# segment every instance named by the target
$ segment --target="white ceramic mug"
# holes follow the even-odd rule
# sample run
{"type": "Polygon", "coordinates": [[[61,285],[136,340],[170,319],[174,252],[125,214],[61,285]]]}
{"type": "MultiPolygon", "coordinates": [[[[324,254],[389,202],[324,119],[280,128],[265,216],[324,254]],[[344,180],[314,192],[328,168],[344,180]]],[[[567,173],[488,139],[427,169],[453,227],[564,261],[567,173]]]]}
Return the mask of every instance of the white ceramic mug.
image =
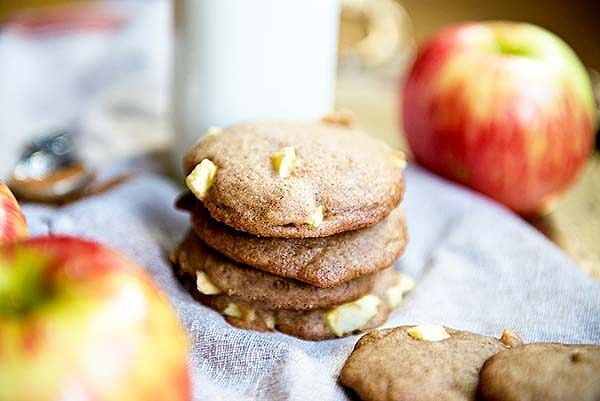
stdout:
{"type": "Polygon", "coordinates": [[[178,169],[185,150],[194,143],[212,126],[224,126],[239,122],[255,120],[307,120],[319,118],[332,110],[334,98],[339,11],[339,0],[175,0],[175,40],[173,110],[175,133],[174,156],[178,169]]]}

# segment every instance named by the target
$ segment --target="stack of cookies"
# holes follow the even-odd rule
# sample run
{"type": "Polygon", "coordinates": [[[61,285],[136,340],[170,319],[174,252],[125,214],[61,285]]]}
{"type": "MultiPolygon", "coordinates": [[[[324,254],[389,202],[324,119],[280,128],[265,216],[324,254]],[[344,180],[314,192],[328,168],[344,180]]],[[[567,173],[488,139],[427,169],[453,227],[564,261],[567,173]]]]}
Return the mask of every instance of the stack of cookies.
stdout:
{"type": "Polygon", "coordinates": [[[381,325],[414,284],[413,280],[397,272],[393,264],[405,248],[407,237],[405,217],[399,205],[404,191],[403,172],[406,162],[402,153],[333,119],[317,123],[261,123],[236,125],[225,129],[212,129],[187,154],[184,160],[186,183],[191,192],[179,198],[178,207],[190,211],[192,229],[172,255],[176,272],[197,299],[224,315],[229,323],[238,327],[257,330],[277,330],[305,339],[324,339],[344,336],[381,325]]]}

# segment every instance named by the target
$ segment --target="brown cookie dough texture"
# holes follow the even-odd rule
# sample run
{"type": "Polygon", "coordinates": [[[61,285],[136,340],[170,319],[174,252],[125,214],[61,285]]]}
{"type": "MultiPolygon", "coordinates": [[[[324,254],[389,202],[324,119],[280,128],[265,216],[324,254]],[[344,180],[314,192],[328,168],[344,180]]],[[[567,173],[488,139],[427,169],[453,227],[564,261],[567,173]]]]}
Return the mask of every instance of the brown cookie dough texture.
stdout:
{"type": "Polygon", "coordinates": [[[190,232],[182,243],[175,251],[173,257],[181,270],[195,277],[198,270],[206,273],[208,279],[225,294],[229,296],[234,296],[246,302],[259,304],[268,309],[282,309],[305,310],[330,307],[354,300],[373,290],[380,281],[389,282],[391,277],[395,274],[391,268],[378,273],[363,276],[332,288],[319,288],[291,279],[252,269],[229,260],[208,248],[194,233],[190,232]]]}
{"type": "Polygon", "coordinates": [[[480,399],[487,401],[535,401],[539,400],[548,401],[600,401],[600,345],[568,345],[548,343],[534,343],[496,354],[485,363],[480,373],[480,381],[478,391],[480,399]]]}
{"type": "Polygon", "coordinates": [[[310,340],[321,340],[334,338],[352,334],[356,334],[383,324],[393,309],[399,305],[398,298],[390,297],[389,290],[399,285],[402,276],[392,269],[386,270],[378,274],[374,284],[369,293],[363,295],[357,300],[327,308],[319,308],[307,310],[281,309],[271,308],[269,302],[248,302],[246,294],[230,295],[223,293],[208,295],[200,293],[197,288],[193,273],[184,267],[180,253],[172,255],[179,267],[178,274],[182,276],[182,281],[195,298],[224,315],[229,323],[239,328],[263,331],[269,331],[276,330],[300,338],[310,340]],[[347,331],[340,331],[340,327],[336,326],[340,319],[339,316],[346,314],[340,318],[349,318],[352,322],[359,318],[363,318],[358,326],[344,326],[352,328],[347,331]],[[361,311],[356,309],[357,304],[367,299],[371,303],[374,299],[378,302],[371,305],[373,312],[361,317],[361,311]],[[344,313],[339,311],[345,308],[344,313]]]}
{"type": "Polygon", "coordinates": [[[352,389],[365,401],[414,401],[471,401],[475,400],[479,369],[487,359],[498,352],[521,343],[517,336],[503,336],[508,345],[499,339],[449,328],[445,328],[448,338],[437,341],[431,341],[415,338],[409,334],[413,326],[402,326],[396,328],[369,332],[361,338],[342,369],[340,380],[342,384],[352,389]]]}
{"type": "Polygon", "coordinates": [[[300,239],[296,238],[284,239],[280,238],[258,237],[228,227],[214,220],[200,202],[195,202],[192,212],[192,224],[197,234],[206,244],[233,260],[276,275],[293,278],[318,287],[329,287],[336,286],[365,275],[370,275],[391,265],[404,250],[408,238],[404,214],[400,207],[395,208],[382,222],[364,229],[337,234],[329,237],[300,239]]]}
{"type": "MultiPolygon", "coordinates": [[[[271,310],[257,309],[257,319],[250,321],[230,316],[226,316],[226,320],[235,327],[246,329],[262,331],[271,331],[273,328],[280,332],[299,338],[312,341],[332,339],[341,337],[333,332],[327,324],[325,320],[325,316],[329,310],[323,309],[318,309],[307,312],[288,310],[271,310]],[[272,322],[270,326],[268,322],[272,322]]],[[[392,309],[387,303],[383,302],[377,306],[377,313],[371,318],[359,329],[344,333],[343,336],[360,333],[377,327],[383,324],[387,319],[392,309]]],[[[228,306],[231,301],[222,298],[212,299],[206,302],[217,310],[224,311],[223,307],[228,306]]],[[[250,305],[249,308],[256,308],[250,305]]]]}
{"type": "Polygon", "coordinates": [[[373,225],[387,216],[400,202],[404,188],[402,175],[405,161],[402,155],[381,142],[353,129],[336,125],[320,123],[256,123],[235,125],[224,129],[219,133],[205,137],[186,154],[184,161],[184,169],[187,175],[206,158],[216,166],[216,170],[206,174],[214,177],[202,200],[213,218],[237,229],[261,236],[295,238],[328,236],[373,225]],[[294,157],[288,176],[283,177],[276,170],[272,156],[293,149],[294,157]],[[322,222],[317,216],[322,212],[322,222]]]}

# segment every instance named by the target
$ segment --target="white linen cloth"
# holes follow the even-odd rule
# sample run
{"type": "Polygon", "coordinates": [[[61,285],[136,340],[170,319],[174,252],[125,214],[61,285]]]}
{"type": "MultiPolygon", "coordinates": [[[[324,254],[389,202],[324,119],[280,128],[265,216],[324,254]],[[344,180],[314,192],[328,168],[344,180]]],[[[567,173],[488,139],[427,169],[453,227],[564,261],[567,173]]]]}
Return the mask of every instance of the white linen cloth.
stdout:
{"type": "MultiPolygon", "coordinates": [[[[398,261],[397,268],[417,279],[417,287],[400,308],[393,313],[384,327],[406,324],[435,323],[497,336],[506,328],[513,328],[528,341],[557,341],[571,343],[600,343],[600,284],[584,274],[553,244],[515,215],[470,192],[439,179],[415,166],[406,171],[407,191],[403,203],[408,219],[410,241],[406,252],[398,261]]],[[[347,394],[337,383],[337,375],[359,336],[318,342],[305,341],[278,333],[271,334],[240,330],[229,326],[220,315],[197,302],[176,282],[166,256],[189,227],[188,216],[175,210],[172,203],[180,190],[169,181],[156,175],[145,173],[110,191],[62,208],[26,205],[25,211],[33,234],[72,234],[94,239],[122,251],[147,269],[160,287],[168,294],[192,339],[191,362],[196,400],[347,400],[347,394]]]]}

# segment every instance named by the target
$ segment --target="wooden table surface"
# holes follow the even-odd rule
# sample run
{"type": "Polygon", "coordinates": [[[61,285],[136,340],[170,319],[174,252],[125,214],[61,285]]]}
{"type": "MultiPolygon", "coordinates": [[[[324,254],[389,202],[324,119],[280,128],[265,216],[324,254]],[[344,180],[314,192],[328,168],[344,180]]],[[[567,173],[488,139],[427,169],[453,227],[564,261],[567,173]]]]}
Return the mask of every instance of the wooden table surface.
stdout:
{"type": "MultiPolygon", "coordinates": [[[[591,158],[584,172],[577,183],[558,202],[554,210],[546,216],[528,221],[564,250],[576,263],[580,268],[600,281],[600,156],[597,151],[591,158]]],[[[396,96],[396,83],[367,78],[364,74],[351,76],[342,74],[338,79],[336,105],[337,109],[351,109],[356,115],[358,125],[394,146],[408,150],[399,128],[398,115],[398,100],[396,96]]]]}

